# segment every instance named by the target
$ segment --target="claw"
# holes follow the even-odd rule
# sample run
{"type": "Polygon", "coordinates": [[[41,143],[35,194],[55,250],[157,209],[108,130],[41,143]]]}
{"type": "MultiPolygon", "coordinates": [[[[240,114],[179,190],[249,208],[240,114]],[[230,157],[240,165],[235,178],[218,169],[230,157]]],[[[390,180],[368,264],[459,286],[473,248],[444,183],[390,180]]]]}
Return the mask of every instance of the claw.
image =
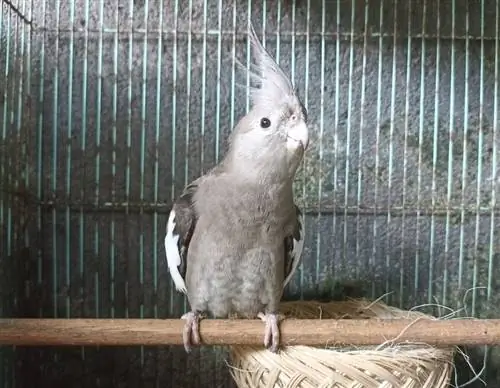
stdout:
{"type": "Polygon", "coordinates": [[[280,334],[278,324],[278,318],[277,314],[272,313],[268,314],[259,313],[258,316],[261,320],[265,322],[264,346],[274,353],[277,353],[280,341],[280,334]]]}
{"type": "Polygon", "coordinates": [[[188,312],[181,317],[181,319],[185,319],[186,321],[183,331],[183,339],[184,347],[187,353],[190,353],[192,349],[192,345],[198,345],[201,343],[199,331],[199,324],[200,318],[199,313],[193,312],[188,312]]]}

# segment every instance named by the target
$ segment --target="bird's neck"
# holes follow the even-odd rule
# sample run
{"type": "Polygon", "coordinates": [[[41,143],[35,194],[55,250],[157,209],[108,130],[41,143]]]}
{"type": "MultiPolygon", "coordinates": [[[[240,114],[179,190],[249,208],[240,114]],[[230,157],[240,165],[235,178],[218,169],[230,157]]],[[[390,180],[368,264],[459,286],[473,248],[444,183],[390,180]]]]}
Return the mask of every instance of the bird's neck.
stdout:
{"type": "Polygon", "coordinates": [[[290,179],[295,179],[295,176],[300,166],[301,161],[302,162],[304,153],[304,149],[301,146],[296,148],[288,150],[287,161],[288,159],[289,173],[290,179]]]}
{"type": "Polygon", "coordinates": [[[226,170],[231,173],[248,181],[253,181],[257,183],[268,183],[285,179],[289,179],[290,171],[286,154],[281,155],[279,152],[267,155],[260,155],[241,153],[234,150],[228,154],[225,163],[226,170]]]}

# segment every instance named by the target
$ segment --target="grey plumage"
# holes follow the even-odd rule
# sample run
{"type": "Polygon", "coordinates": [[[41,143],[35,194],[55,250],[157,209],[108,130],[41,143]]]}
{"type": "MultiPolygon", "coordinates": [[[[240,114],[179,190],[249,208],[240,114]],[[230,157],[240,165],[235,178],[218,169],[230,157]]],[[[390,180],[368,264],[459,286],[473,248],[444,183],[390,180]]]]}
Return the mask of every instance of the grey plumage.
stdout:
{"type": "Polygon", "coordinates": [[[300,259],[303,244],[302,215],[293,200],[293,179],[308,144],[307,114],[290,81],[257,39],[252,26],[250,36],[259,74],[252,72],[252,77],[261,86],[252,88],[252,110],[238,122],[230,138],[228,151],[223,161],[203,176],[189,184],[175,203],[169,216],[165,246],[169,269],[177,289],[187,294],[191,311],[183,316],[186,321],[184,344],[188,352],[192,343],[199,343],[198,323],[201,313],[208,313],[214,317],[221,318],[233,314],[249,318],[261,317],[266,323],[264,343],[273,351],[277,350],[279,339],[277,314],[283,289],[295,271],[300,259]]]}

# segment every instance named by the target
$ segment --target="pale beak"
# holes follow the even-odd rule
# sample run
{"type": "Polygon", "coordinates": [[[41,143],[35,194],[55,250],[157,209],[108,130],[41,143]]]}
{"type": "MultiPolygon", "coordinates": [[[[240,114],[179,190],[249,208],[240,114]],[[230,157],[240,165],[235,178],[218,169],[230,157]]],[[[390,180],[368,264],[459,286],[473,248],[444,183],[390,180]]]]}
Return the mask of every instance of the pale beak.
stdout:
{"type": "Polygon", "coordinates": [[[309,143],[308,128],[305,122],[302,121],[289,130],[287,136],[288,137],[287,142],[287,148],[294,149],[301,145],[305,151],[308,147],[309,143]]]}

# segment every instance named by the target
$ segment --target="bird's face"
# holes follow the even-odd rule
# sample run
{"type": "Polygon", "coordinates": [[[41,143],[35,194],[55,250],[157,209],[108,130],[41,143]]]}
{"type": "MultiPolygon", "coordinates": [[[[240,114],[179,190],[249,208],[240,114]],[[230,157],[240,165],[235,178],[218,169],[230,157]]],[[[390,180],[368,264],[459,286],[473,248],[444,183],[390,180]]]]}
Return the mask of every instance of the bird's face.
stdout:
{"type": "Polygon", "coordinates": [[[299,149],[303,152],[308,148],[309,142],[309,133],[307,123],[307,111],[298,98],[294,97],[292,103],[287,104],[283,110],[282,116],[281,129],[286,136],[287,139],[286,144],[288,151],[294,154],[299,149]]]}
{"type": "Polygon", "coordinates": [[[309,136],[307,122],[307,111],[299,99],[294,96],[291,98],[286,98],[279,104],[274,107],[270,106],[255,106],[242,120],[238,126],[236,135],[239,139],[235,145],[239,147],[252,148],[252,152],[257,152],[261,154],[269,153],[281,153],[285,151],[294,155],[298,150],[305,151],[309,143],[309,136]]]}
{"type": "Polygon", "coordinates": [[[309,143],[307,120],[307,112],[298,99],[294,97],[275,107],[268,107],[256,106],[245,116],[239,122],[233,133],[230,151],[234,169],[246,171],[251,170],[257,173],[263,170],[273,171],[277,174],[279,169],[288,175],[294,175],[304,152],[307,148],[309,143]]]}
{"type": "Polygon", "coordinates": [[[240,120],[231,137],[230,146],[230,151],[233,167],[241,171],[245,168],[261,172],[265,169],[276,172],[285,170],[287,177],[290,171],[295,171],[303,155],[309,144],[309,136],[307,122],[307,112],[291,82],[282,69],[260,43],[251,27],[249,36],[252,43],[256,63],[254,67],[255,71],[248,70],[251,79],[257,83],[259,87],[251,87],[252,107],[251,111],[240,120]]]}

